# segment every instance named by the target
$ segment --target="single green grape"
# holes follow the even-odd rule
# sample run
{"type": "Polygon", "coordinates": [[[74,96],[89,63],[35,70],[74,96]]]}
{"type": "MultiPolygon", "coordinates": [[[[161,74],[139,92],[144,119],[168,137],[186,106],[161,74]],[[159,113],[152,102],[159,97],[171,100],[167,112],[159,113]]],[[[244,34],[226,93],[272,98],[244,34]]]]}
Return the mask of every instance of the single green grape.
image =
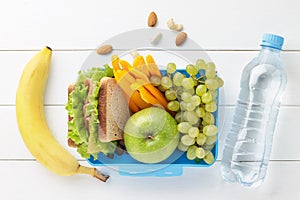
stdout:
{"type": "Polygon", "coordinates": [[[166,88],[168,89],[172,87],[172,81],[169,77],[165,76],[163,77],[162,77],[161,81],[161,85],[166,88]]]}
{"type": "Polygon", "coordinates": [[[171,63],[173,62],[167,64],[167,73],[172,74],[176,71],[176,67],[175,63],[171,63]]]}
{"type": "Polygon", "coordinates": [[[188,150],[187,149],[189,148],[189,145],[185,145],[180,141],[179,140],[178,146],[177,146],[179,150],[184,152],[188,150]]]}
{"type": "Polygon", "coordinates": [[[185,77],[186,76],[179,72],[176,72],[173,77],[173,82],[175,86],[182,86],[182,82],[185,77]]]}
{"type": "Polygon", "coordinates": [[[165,88],[164,86],[160,85],[159,84],[158,89],[162,92],[164,92],[168,90],[170,88],[165,88]]]}
{"type": "Polygon", "coordinates": [[[198,85],[196,89],[196,94],[201,97],[205,92],[206,94],[207,89],[206,85],[198,85]]]}
{"type": "Polygon", "coordinates": [[[206,65],[205,61],[202,59],[198,59],[196,62],[196,66],[198,70],[205,69],[206,65]]]}
{"type": "Polygon", "coordinates": [[[200,107],[197,107],[195,110],[195,112],[197,116],[197,117],[202,118],[205,116],[205,112],[204,108],[200,107]]]}
{"type": "Polygon", "coordinates": [[[194,110],[196,106],[191,102],[187,102],[185,107],[187,111],[193,111],[194,110]]]}
{"type": "Polygon", "coordinates": [[[188,64],[186,67],[186,71],[189,75],[194,76],[198,73],[198,69],[193,65],[192,64],[188,64]]]}
{"type": "Polygon", "coordinates": [[[210,145],[212,145],[216,142],[217,136],[215,135],[211,136],[210,136],[206,138],[206,140],[205,144],[210,145]]]}
{"type": "Polygon", "coordinates": [[[201,98],[199,96],[195,95],[194,94],[191,98],[191,102],[194,103],[195,106],[199,106],[201,103],[201,98]]]}
{"type": "Polygon", "coordinates": [[[213,70],[215,70],[216,67],[214,63],[212,62],[208,62],[206,65],[206,69],[213,70]]]}
{"type": "Polygon", "coordinates": [[[182,86],[186,89],[192,89],[194,87],[194,83],[193,78],[189,77],[191,78],[183,78],[182,82],[182,86]]]}
{"type": "Polygon", "coordinates": [[[207,136],[213,136],[217,134],[218,130],[218,128],[214,125],[208,125],[203,128],[203,133],[207,136]]]}
{"type": "Polygon", "coordinates": [[[212,164],[214,161],[214,156],[211,151],[210,153],[209,151],[208,155],[207,153],[203,160],[208,164],[212,164]]]}
{"type": "Polygon", "coordinates": [[[192,127],[190,123],[186,122],[182,122],[177,125],[177,129],[179,132],[187,134],[190,128],[192,127]]]}
{"type": "Polygon", "coordinates": [[[213,69],[206,69],[206,73],[205,74],[207,78],[214,78],[216,75],[216,71],[213,69]]]}
{"type": "Polygon", "coordinates": [[[206,138],[207,138],[205,134],[201,133],[199,133],[196,140],[196,143],[201,146],[206,142],[206,138]]]}
{"type": "Polygon", "coordinates": [[[180,138],[182,139],[180,140],[184,145],[189,146],[194,144],[195,142],[195,138],[191,137],[188,135],[184,135],[180,138]]]}
{"type": "Polygon", "coordinates": [[[216,90],[218,87],[219,86],[218,81],[214,78],[210,78],[206,79],[205,83],[208,89],[211,90],[216,90]]]}
{"type": "Polygon", "coordinates": [[[192,95],[191,94],[187,92],[183,92],[181,95],[181,99],[186,102],[192,102],[192,95]]]}
{"type": "Polygon", "coordinates": [[[193,125],[198,123],[199,119],[194,111],[187,111],[185,112],[186,118],[186,119],[189,123],[193,125]]]}
{"type": "Polygon", "coordinates": [[[199,134],[199,129],[196,127],[191,127],[188,132],[188,134],[189,136],[194,138],[198,136],[199,134]]]}
{"type": "Polygon", "coordinates": [[[171,111],[178,111],[180,107],[180,105],[178,101],[170,101],[169,103],[168,101],[167,108],[171,111]]]}
{"type": "Polygon", "coordinates": [[[177,94],[175,90],[171,89],[165,91],[165,96],[168,101],[171,101],[176,99],[177,98],[177,94]]]}
{"type": "Polygon", "coordinates": [[[203,103],[207,104],[208,103],[212,101],[212,97],[210,92],[209,91],[205,93],[204,93],[201,98],[203,103]]]}
{"type": "Polygon", "coordinates": [[[215,101],[213,101],[211,102],[206,104],[205,106],[205,110],[208,112],[215,112],[217,110],[217,106],[215,101]]]}
{"type": "Polygon", "coordinates": [[[196,157],[196,152],[197,146],[193,145],[194,146],[190,146],[187,151],[186,155],[189,160],[194,160],[196,157]]]}
{"type": "Polygon", "coordinates": [[[203,122],[206,122],[208,124],[214,124],[215,120],[214,116],[212,116],[214,115],[209,112],[205,112],[205,114],[203,118],[203,122]]]}
{"type": "Polygon", "coordinates": [[[195,151],[196,157],[201,159],[204,158],[206,153],[204,149],[200,147],[198,147],[195,151]]]}

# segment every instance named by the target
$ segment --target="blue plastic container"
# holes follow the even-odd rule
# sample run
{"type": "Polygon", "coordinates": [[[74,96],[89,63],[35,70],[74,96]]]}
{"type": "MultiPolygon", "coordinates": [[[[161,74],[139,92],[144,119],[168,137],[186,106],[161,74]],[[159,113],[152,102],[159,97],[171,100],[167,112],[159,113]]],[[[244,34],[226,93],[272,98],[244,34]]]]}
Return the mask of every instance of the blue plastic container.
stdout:
{"type": "MultiPolygon", "coordinates": [[[[217,158],[218,154],[218,140],[217,140],[214,147],[211,151],[213,153],[215,160],[212,164],[207,164],[202,160],[199,162],[192,160],[187,159],[186,152],[178,151],[180,150],[175,150],[173,154],[167,159],[159,163],[155,164],[148,164],[142,163],[133,159],[130,155],[126,153],[120,156],[115,154],[113,159],[109,158],[106,156],[100,153],[97,160],[92,157],[86,160],[93,166],[104,166],[118,170],[120,175],[127,176],[156,176],[163,177],[174,176],[178,176],[182,175],[183,171],[183,167],[208,167],[214,164],[217,158]]],[[[218,126],[218,109],[213,114],[215,118],[215,125],[218,126]]],[[[182,73],[187,75],[185,70],[176,70],[182,73]]],[[[166,72],[165,70],[161,70],[163,76],[166,72]]],[[[217,102],[219,102],[219,98],[217,96],[217,102]]]]}

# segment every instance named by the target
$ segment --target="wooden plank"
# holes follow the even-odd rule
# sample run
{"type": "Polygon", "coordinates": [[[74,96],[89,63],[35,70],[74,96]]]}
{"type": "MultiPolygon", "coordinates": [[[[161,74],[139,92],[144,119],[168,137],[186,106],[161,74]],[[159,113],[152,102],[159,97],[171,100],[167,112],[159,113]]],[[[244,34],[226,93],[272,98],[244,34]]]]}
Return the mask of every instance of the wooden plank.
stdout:
{"type": "Polygon", "coordinates": [[[270,32],[284,35],[287,39],[285,49],[299,49],[300,41],[297,36],[300,35],[300,29],[297,25],[300,17],[300,13],[298,12],[299,2],[295,0],[291,0],[287,2],[270,0],[262,1],[258,0],[243,2],[237,0],[219,1],[215,0],[209,1],[192,1],[183,5],[182,1],[176,0],[169,2],[162,2],[158,0],[154,0],[146,4],[137,0],[130,0],[126,1],[118,0],[101,2],[96,0],[92,0],[83,4],[81,1],[73,1],[69,0],[62,2],[58,0],[44,3],[37,0],[21,0],[17,1],[3,1],[0,5],[0,19],[10,19],[1,21],[0,44],[2,50],[29,49],[38,49],[45,45],[49,45],[56,49],[92,49],[109,38],[120,33],[136,29],[147,27],[147,18],[150,11],[155,10],[159,18],[157,27],[167,29],[166,22],[170,17],[174,17],[176,22],[184,24],[184,29],[190,37],[206,49],[258,49],[263,32],[270,32]]]}
{"type": "MultiPolygon", "coordinates": [[[[46,90],[45,103],[53,105],[61,105],[66,103],[67,99],[67,91],[68,85],[76,80],[78,70],[83,66],[85,67],[100,66],[105,63],[109,62],[111,55],[94,57],[92,51],[54,51],[52,65],[46,90]]],[[[194,58],[203,57],[213,60],[216,63],[218,72],[225,82],[224,88],[221,91],[222,96],[220,104],[234,105],[238,96],[240,76],[243,68],[258,52],[240,51],[211,51],[207,52],[197,51],[175,51],[176,54],[192,59],[191,62],[196,62],[194,58]]],[[[17,88],[19,78],[24,67],[28,61],[36,52],[27,51],[23,52],[0,52],[0,59],[5,69],[0,75],[0,78],[4,84],[0,84],[0,91],[6,95],[1,95],[0,100],[0,105],[15,105],[15,92],[17,88]]],[[[300,105],[300,91],[298,90],[300,71],[298,64],[300,61],[300,52],[284,52],[282,57],[288,77],[288,81],[282,103],[284,105],[300,105]]],[[[156,61],[162,66],[166,66],[167,63],[174,60],[159,57],[160,52],[154,51],[150,53],[159,58],[162,58],[156,61]]],[[[116,51],[112,52],[121,55],[124,51],[116,51]]],[[[173,58],[179,60],[175,63],[181,62],[179,58],[175,57],[173,58]]],[[[182,68],[185,65],[178,65],[182,68]]]]}
{"type": "MultiPolygon", "coordinates": [[[[300,199],[300,193],[298,184],[300,180],[299,168],[300,162],[270,162],[267,174],[265,181],[261,187],[250,189],[237,185],[225,183],[222,179],[220,171],[220,162],[209,168],[185,168],[182,176],[176,177],[161,178],[155,177],[131,177],[119,176],[117,172],[113,170],[100,168],[111,176],[108,183],[102,183],[95,179],[83,175],[79,175],[71,177],[61,177],[53,174],[33,161],[20,162],[18,161],[0,161],[0,171],[1,197],[4,199],[16,200],[23,199],[41,199],[46,200],[59,199],[91,199],[98,198],[108,200],[113,200],[117,198],[122,198],[123,200],[152,199],[184,199],[187,197],[195,199],[200,197],[204,199],[218,200],[222,195],[222,199],[239,200],[239,199],[250,200],[254,199],[261,200],[269,199],[280,200],[289,197],[296,199],[300,199]]],[[[82,164],[87,165],[84,161],[82,164]]]]}
{"type": "MultiPolygon", "coordinates": [[[[295,130],[300,129],[300,124],[297,122],[300,117],[300,107],[282,107],[280,111],[278,122],[278,126],[275,133],[274,139],[273,150],[271,158],[273,160],[300,160],[300,148],[299,144],[300,136],[295,130]]],[[[0,141],[0,159],[32,159],[32,156],[26,148],[22,140],[18,130],[15,115],[15,106],[5,106],[0,108],[0,120],[1,118],[0,130],[6,130],[0,132],[0,138],[6,138],[1,140],[0,141]]],[[[80,157],[74,148],[73,149],[67,146],[67,141],[66,137],[67,133],[67,114],[63,106],[47,106],[45,110],[50,129],[52,130],[55,136],[62,145],[66,148],[75,156],[80,160],[80,157]]],[[[229,131],[231,124],[231,120],[233,113],[233,107],[224,107],[220,107],[219,122],[219,141],[220,149],[218,159],[220,160],[222,155],[221,150],[222,152],[225,136],[229,131]]]]}

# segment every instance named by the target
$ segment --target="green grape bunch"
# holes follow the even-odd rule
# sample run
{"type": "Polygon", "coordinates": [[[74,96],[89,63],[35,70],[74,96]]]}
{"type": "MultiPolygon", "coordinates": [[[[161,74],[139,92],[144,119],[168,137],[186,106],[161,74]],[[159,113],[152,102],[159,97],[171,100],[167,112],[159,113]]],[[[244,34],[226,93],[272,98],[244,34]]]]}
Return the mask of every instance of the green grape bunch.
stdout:
{"type": "Polygon", "coordinates": [[[180,140],[178,146],[178,150],[185,152],[188,159],[197,161],[202,160],[208,164],[212,164],[214,161],[214,156],[211,151],[215,145],[217,138],[218,129],[215,125],[215,119],[213,113],[217,111],[218,108],[217,103],[218,89],[224,85],[222,78],[218,77],[215,64],[212,62],[206,62],[202,59],[198,59],[195,64],[188,64],[186,67],[187,76],[181,72],[177,71],[177,67],[175,63],[168,63],[166,69],[166,73],[162,78],[158,87],[164,94],[168,102],[168,109],[175,112],[175,119],[178,123],[177,128],[180,133],[180,140]]]}

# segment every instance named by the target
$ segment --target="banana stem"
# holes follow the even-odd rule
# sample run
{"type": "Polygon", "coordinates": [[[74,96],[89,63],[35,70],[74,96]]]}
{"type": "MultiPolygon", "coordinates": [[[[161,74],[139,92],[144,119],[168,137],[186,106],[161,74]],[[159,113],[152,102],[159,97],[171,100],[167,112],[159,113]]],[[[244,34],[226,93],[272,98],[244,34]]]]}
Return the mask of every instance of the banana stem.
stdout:
{"type": "Polygon", "coordinates": [[[106,175],[103,174],[95,168],[86,167],[81,165],[80,164],[77,170],[77,173],[80,174],[87,174],[92,176],[104,182],[106,182],[106,181],[109,177],[110,176],[106,175]]]}

